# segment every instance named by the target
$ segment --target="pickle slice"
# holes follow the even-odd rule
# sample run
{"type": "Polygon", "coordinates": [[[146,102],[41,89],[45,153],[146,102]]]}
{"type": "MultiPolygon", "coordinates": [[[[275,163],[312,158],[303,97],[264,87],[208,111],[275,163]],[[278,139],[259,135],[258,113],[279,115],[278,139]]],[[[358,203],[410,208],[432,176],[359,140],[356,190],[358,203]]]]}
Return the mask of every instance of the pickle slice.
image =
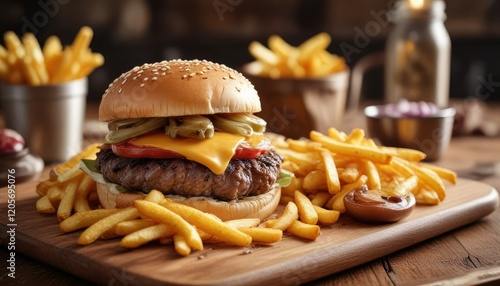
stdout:
{"type": "Polygon", "coordinates": [[[199,115],[170,117],[166,126],[165,127],[165,134],[172,138],[181,137],[185,137],[197,139],[208,139],[213,137],[214,133],[214,126],[209,118],[199,115]]]}
{"type": "Polygon", "coordinates": [[[139,120],[134,124],[130,122],[122,122],[122,124],[116,122],[111,126],[114,128],[119,128],[110,131],[105,137],[104,142],[110,144],[117,143],[125,140],[131,138],[141,135],[159,128],[165,125],[167,121],[167,118],[143,118],[139,120]]]}

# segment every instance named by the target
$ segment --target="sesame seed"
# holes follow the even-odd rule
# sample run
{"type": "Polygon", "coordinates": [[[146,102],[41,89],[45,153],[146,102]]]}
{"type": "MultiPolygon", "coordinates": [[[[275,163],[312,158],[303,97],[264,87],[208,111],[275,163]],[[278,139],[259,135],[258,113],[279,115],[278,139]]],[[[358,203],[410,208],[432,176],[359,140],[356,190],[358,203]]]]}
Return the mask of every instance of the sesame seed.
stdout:
{"type": "Polygon", "coordinates": [[[194,73],[189,74],[190,77],[192,77],[196,74],[194,73]]]}
{"type": "Polygon", "coordinates": [[[121,84],[124,85],[126,83],[127,79],[124,79],[121,84]]]}
{"type": "Polygon", "coordinates": [[[118,91],[119,95],[122,91],[122,90],[121,87],[118,91]]]}
{"type": "Polygon", "coordinates": [[[145,81],[146,81],[150,78],[146,77],[142,80],[145,81]]]}
{"type": "Polygon", "coordinates": [[[187,78],[187,75],[183,75],[182,78],[183,79],[187,78]]]}
{"type": "Polygon", "coordinates": [[[202,75],[205,73],[202,71],[200,71],[199,74],[202,75]]]}
{"type": "Polygon", "coordinates": [[[133,80],[137,80],[137,78],[139,77],[135,76],[134,75],[133,80]]]}
{"type": "Polygon", "coordinates": [[[153,81],[157,80],[157,77],[153,77],[152,79],[153,81]]]}
{"type": "Polygon", "coordinates": [[[146,84],[142,83],[141,82],[140,87],[144,87],[145,85],[146,84]]]}
{"type": "MultiPolygon", "coordinates": [[[[163,76],[167,74],[164,72],[161,73],[162,77],[163,76]]],[[[172,72],[168,73],[171,74],[171,73],[172,72]]]]}

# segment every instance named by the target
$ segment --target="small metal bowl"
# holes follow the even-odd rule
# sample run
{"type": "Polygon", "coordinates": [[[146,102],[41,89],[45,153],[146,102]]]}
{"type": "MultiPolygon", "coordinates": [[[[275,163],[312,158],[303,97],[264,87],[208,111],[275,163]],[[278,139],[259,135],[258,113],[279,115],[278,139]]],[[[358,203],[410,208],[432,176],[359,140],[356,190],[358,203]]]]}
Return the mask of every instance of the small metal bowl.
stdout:
{"type": "Polygon", "coordinates": [[[452,107],[441,109],[434,115],[429,116],[395,117],[384,114],[383,110],[386,105],[373,105],[365,108],[364,113],[367,120],[367,130],[371,138],[379,140],[382,145],[388,146],[409,148],[419,150],[427,154],[426,161],[434,161],[439,159],[448,148],[452,134],[454,118],[456,110],[452,107]]]}

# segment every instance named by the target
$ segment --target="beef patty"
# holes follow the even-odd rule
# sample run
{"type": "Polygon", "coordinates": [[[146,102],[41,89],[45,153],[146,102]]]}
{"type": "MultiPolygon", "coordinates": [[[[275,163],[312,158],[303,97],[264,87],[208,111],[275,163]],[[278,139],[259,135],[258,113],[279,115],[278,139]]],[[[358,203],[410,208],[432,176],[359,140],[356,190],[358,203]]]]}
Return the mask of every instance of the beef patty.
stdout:
{"type": "Polygon", "coordinates": [[[281,156],[272,150],[255,159],[239,159],[231,160],[225,172],[220,175],[216,175],[203,165],[186,159],[152,159],[146,158],[138,159],[121,157],[113,153],[111,149],[104,147],[97,155],[96,166],[107,180],[122,186],[131,191],[139,191],[147,193],[153,189],[158,190],[165,194],[173,194],[187,197],[198,196],[212,197],[221,200],[233,200],[243,197],[263,194],[268,192],[276,181],[280,171],[282,160],[281,156]]]}

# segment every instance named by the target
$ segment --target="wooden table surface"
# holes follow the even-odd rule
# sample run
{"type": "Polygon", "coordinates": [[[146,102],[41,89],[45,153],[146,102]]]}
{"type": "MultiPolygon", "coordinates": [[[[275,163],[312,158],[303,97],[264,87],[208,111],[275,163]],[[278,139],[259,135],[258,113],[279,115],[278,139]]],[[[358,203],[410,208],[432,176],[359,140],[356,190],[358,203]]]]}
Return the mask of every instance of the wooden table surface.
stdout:
{"type": "MultiPolygon", "coordinates": [[[[500,281],[500,209],[497,209],[494,213],[476,222],[454,230],[363,265],[308,283],[308,285],[472,285],[498,285],[500,281]]],[[[459,176],[472,179],[486,183],[500,190],[500,137],[465,136],[463,137],[454,137],[448,150],[442,159],[433,163],[457,171],[459,176]],[[475,174],[477,164],[487,164],[496,163],[497,172],[490,175],[481,175],[475,174]]],[[[7,257],[9,252],[5,249],[0,249],[1,256],[0,267],[0,285],[91,285],[87,281],[64,272],[19,253],[16,254],[16,279],[6,277],[7,257]]],[[[358,113],[346,115],[346,123],[342,129],[347,131],[354,127],[364,127],[363,117],[358,113]]],[[[486,115],[489,120],[500,124],[500,104],[487,106],[486,115]]],[[[95,118],[95,107],[90,106],[88,118],[95,118]]],[[[126,279],[122,281],[118,279],[114,285],[126,285],[126,279]]],[[[90,122],[91,129],[96,127],[90,122]]],[[[92,140],[90,134],[87,139],[92,140]]]]}

